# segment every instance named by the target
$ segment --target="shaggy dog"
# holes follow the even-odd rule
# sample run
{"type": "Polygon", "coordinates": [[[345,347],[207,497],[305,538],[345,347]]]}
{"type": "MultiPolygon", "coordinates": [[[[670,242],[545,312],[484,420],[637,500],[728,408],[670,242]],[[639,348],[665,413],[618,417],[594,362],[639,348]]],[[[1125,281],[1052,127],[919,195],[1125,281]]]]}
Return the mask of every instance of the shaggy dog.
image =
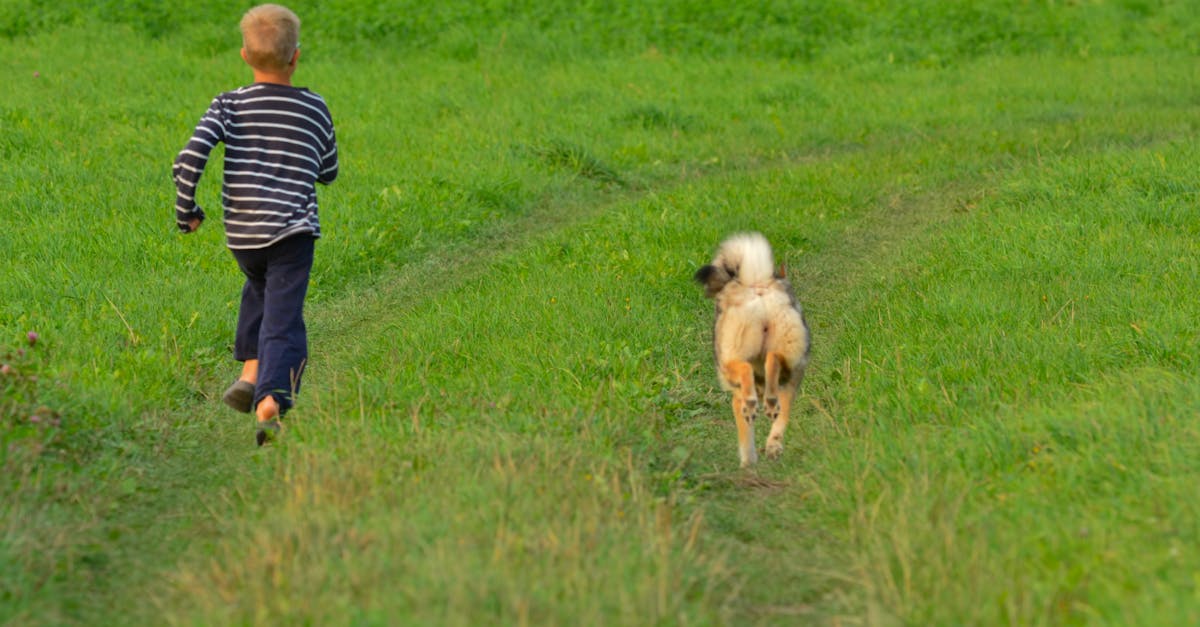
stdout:
{"type": "Polygon", "coordinates": [[[753,425],[761,397],[764,414],[773,422],[764,450],[773,459],[781,453],[783,435],[788,422],[789,412],[809,360],[810,334],[801,307],[782,271],[776,272],[771,247],[760,233],[740,233],[731,236],[721,244],[712,262],[698,270],[694,279],[704,286],[706,296],[715,300],[716,310],[713,340],[716,366],[722,387],[733,394],[732,407],[737,426],[741,467],[747,467],[757,462],[753,425]]]}

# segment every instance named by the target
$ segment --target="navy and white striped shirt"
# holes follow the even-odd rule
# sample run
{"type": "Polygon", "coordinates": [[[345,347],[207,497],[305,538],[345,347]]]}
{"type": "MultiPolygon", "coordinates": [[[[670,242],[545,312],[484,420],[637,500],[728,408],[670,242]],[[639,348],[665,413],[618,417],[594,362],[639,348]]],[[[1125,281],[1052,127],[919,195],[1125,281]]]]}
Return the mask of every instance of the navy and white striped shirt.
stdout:
{"type": "Polygon", "coordinates": [[[177,188],[176,221],[181,231],[190,232],[190,220],[204,218],[204,212],[195,202],[195,191],[211,152],[218,142],[225,142],[224,171],[222,198],[227,246],[232,249],[263,248],[292,235],[307,233],[320,237],[316,183],[330,184],[338,175],[338,155],[332,119],[324,100],[318,95],[304,88],[268,83],[257,83],[217,96],[197,126],[192,137],[174,161],[173,176],[177,188]]]}

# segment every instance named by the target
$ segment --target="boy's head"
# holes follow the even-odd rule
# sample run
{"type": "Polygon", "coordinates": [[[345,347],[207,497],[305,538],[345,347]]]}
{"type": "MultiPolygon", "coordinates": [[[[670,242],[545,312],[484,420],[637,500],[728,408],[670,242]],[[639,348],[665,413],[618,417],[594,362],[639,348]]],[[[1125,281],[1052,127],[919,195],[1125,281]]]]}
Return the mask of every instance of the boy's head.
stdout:
{"type": "Polygon", "coordinates": [[[273,72],[281,72],[287,70],[294,60],[299,47],[299,35],[300,21],[297,15],[286,7],[275,4],[263,4],[250,9],[242,18],[240,25],[243,36],[243,57],[250,66],[258,70],[273,72]]]}

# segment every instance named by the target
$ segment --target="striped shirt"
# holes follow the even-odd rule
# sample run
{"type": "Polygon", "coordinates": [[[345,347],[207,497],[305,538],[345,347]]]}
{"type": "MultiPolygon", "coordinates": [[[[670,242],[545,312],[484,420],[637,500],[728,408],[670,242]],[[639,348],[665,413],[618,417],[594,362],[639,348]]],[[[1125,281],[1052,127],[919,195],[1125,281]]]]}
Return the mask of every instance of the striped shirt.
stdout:
{"type": "Polygon", "coordinates": [[[257,83],[217,96],[197,126],[190,140],[174,161],[173,176],[177,188],[176,221],[181,231],[190,232],[189,221],[206,217],[195,201],[195,192],[211,152],[218,142],[225,142],[222,200],[227,246],[232,249],[264,248],[290,236],[306,232],[320,238],[316,183],[329,184],[338,176],[338,157],[335,134],[330,114],[323,98],[307,89],[270,83],[257,83]]]}

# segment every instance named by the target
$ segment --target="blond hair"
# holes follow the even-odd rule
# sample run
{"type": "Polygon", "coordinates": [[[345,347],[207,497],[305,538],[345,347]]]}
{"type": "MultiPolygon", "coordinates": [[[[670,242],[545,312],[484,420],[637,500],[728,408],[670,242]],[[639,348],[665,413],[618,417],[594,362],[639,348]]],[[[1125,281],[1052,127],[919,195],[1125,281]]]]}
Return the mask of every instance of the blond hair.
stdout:
{"type": "Polygon", "coordinates": [[[299,45],[300,20],[296,14],[286,7],[276,4],[264,4],[255,7],[246,12],[240,23],[247,62],[256,69],[279,71],[285,69],[290,64],[299,45]]]}

